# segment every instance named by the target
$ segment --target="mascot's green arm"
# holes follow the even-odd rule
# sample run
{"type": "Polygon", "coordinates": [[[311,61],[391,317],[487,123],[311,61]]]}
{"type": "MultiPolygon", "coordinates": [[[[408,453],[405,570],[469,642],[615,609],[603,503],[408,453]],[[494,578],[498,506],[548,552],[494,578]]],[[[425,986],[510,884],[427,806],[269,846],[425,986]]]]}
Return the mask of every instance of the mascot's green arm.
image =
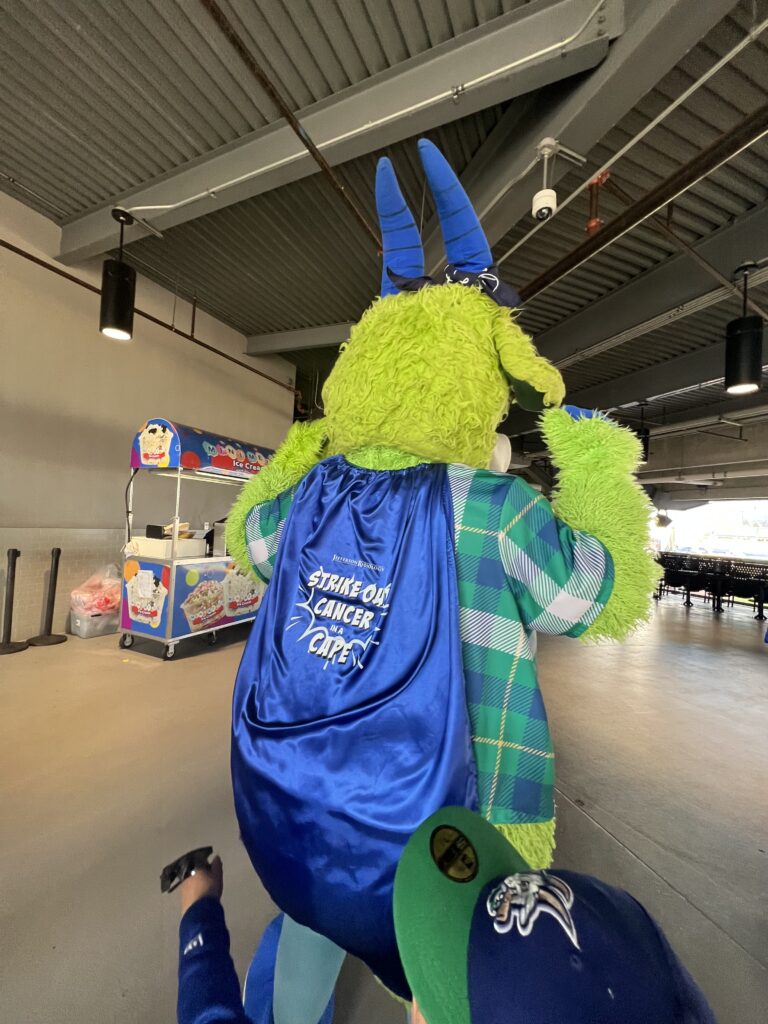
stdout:
{"type": "Polygon", "coordinates": [[[323,458],[326,441],[325,421],[321,419],[307,424],[297,423],[293,425],[272,460],[243,487],[227,518],[226,533],[227,549],[234,560],[243,571],[256,577],[247,550],[245,526],[247,517],[255,506],[271,500],[293,487],[323,458]]]}
{"type": "Polygon", "coordinates": [[[575,420],[563,409],[549,409],[541,418],[543,434],[557,469],[557,484],[551,500],[557,517],[573,529],[589,533],[600,541],[611,555],[614,565],[614,587],[606,607],[583,635],[584,640],[622,639],[649,617],[651,596],[662,572],[649,548],[650,502],[633,474],[641,460],[641,445],[635,433],[601,417],[575,420]]]}

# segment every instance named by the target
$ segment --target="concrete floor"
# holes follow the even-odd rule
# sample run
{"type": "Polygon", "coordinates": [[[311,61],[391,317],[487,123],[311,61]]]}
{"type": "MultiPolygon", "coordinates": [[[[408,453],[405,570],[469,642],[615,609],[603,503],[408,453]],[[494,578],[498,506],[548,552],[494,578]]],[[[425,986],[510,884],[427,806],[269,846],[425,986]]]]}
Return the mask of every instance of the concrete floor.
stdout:
{"type": "MultiPolygon", "coordinates": [[[[228,767],[230,694],[243,640],[235,631],[214,650],[192,641],[168,664],[158,659],[156,646],[120,652],[113,637],[33,650],[0,661],[0,1019],[36,1024],[166,1024],[174,1019],[177,909],[176,898],[159,895],[160,867],[190,846],[214,844],[225,864],[225,902],[237,966],[241,973],[272,910],[240,847],[231,802],[228,767]]],[[[768,743],[768,647],[761,642],[764,630],[741,608],[715,619],[703,606],[686,611],[671,596],[657,609],[652,625],[623,647],[587,648],[568,640],[542,640],[540,663],[558,753],[559,865],[593,872],[632,891],[658,919],[708,995],[722,1024],[762,1024],[768,1015],[768,743]]],[[[359,965],[350,961],[345,968],[337,1003],[336,1023],[403,1024],[402,1012],[359,965]]]]}

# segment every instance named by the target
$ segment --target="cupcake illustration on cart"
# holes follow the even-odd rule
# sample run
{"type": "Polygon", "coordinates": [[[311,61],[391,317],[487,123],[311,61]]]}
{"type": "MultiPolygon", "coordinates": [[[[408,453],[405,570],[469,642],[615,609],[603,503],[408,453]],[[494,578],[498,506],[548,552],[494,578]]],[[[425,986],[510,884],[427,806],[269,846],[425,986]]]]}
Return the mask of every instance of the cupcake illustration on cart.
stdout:
{"type": "Polygon", "coordinates": [[[126,583],[128,616],[133,622],[156,628],[160,625],[163,608],[168,592],[161,579],[145,571],[137,573],[126,583]]]}
{"type": "Polygon", "coordinates": [[[181,606],[191,631],[198,631],[208,628],[222,620],[225,616],[224,586],[221,580],[211,579],[203,579],[189,594],[181,606]]]}
{"type": "Polygon", "coordinates": [[[225,614],[232,618],[254,613],[261,602],[264,590],[263,585],[252,577],[244,574],[237,568],[233,566],[227,573],[224,579],[224,590],[225,614]]]}
{"type": "Polygon", "coordinates": [[[138,439],[141,462],[142,466],[155,467],[167,467],[170,463],[170,449],[174,434],[164,423],[149,421],[140,433],[138,439]]]}

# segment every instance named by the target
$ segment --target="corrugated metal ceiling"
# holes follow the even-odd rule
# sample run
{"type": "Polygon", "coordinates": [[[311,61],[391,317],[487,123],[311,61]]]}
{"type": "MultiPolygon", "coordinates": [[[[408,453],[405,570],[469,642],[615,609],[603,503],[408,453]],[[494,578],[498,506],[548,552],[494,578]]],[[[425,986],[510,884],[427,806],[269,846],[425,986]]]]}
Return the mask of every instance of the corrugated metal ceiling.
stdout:
{"type": "MultiPolygon", "coordinates": [[[[760,39],[749,46],[629,152],[611,171],[614,180],[635,199],[643,195],[761,104],[768,94],[768,48],[760,39]]],[[[678,250],[647,221],[526,304],[522,323],[536,335],[667,259],[678,250]]],[[[671,225],[684,241],[692,244],[768,198],[768,140],[763,140],[686,192],[673,205],[671,225]]],[[[742,4],[725,19],[666,76],[652,92],[589,153],[586,168],[567,175],[557,189],[562,196],[570,193],[740,40],[752,25],[752,4],[742,4]]],[[[522,284],[545,270],[584,239],[589,200],[584,193],[502,264],[505,278],[522,284]]],[[[495,257],[499,258],[530,229],[531,221],[519,223],[495,248],[495,257]]],[[[601,213],[606,223],[626,207],[605,189],[600,197],[601,213]]]]}
{"type": "MultiPolygon", "coordinates": [[[[268,333],[320,324],[357,319],[376,291],[379,269],[369,244],[318,175],[168,231],[162,241],[149,238],[131,246],[131,252],[147,266],[170,276],[176,273],[186,288],[195,272],[204,283],[200,301],[247,333],[268,333]],[[281,301],[280,279],[302,277],[302,294],[288,305],[281,301]],[[243,247],[232,235],[237,222],[253,241],[243,247]],[[329,268],[335,268],[333,285],[328,282],[329,268]]],[[[633,198],[642,195],[728,128],[732,128],[768,89],[768,62],[764,45],[755,43],[637,146],[615,167],[614,178],[633,198]]],[[[521,321],[535,336],[678,252],[674,245],[646,222],[527,304],[521,321]]],[[[704,181],[676,202],[671,223],[685,241],[696,242],[768,196],[768,143],[761,143],[704,181]]],[[[751,23],[741,7],[698,45],[589,155],[587,168],[568,175],[559,189],[566,195],[740,39],[751,23]]],[[[520,285],[542,271],[584,239],[588,203],[585,195],[567,208],[504,264],[504,277],[520,285]]],[[[431,133],[460,173],[501,116],[502,107],[451,124],[431,133]]],[[[412,140],[390,148],[409,203],[415,211],[421,211],[423,191],[422,176],[412,140]]],[[[339,172],[345,184],[370,214],[375,153],[340,166],[339,172]]],[[[623,202],[606,191],[600,208],[606,222],[624,209],[623,202]]],[[[497,258],[531,227],[527,218],[495,248],[497,258]]],[[[427,194],[424,215],[427,220],[433,211],[427,194]]]]}
{"type": "MultiPolygon", "coordinates": [[[[733,400],[725,391],[723,378],[667,395],[653,397],[642,405],[642,421],[651,426],[668,424],[670,416],[677,422],[684,421],[686,413],[694,412],[696,419],[701,415],[723,415],[726,419],[733,400]]],[[[641,420],[640,403],[636,403],[616,411],[615,415],[635,425],[641,420]]],[[[768,370],[764,370],[762,377],[762,391],[768,390],[768,370]]],[[[754,401],[756,405],[764,406],[764,398],[756,394],[754,401]]]]}
{"type": "MultiPolygon", "coordinates": [[[[209,293],[203,302],[247,333],[266,333],[358,318],[377,288],[379,264],[366,241],[318,175],[166,233],[165,240],[145,239],[130,248],[136,257],[163,274],[202,278],[209,293]],[[284,301],[284,280],[299,281],[300,296],[292,291],[290,304],[284,301]],[[233,228],[239,223],[252,240],[245,246],[233,239],[233,228]]],[[[768,91],[768,61],[763,43],[754,43],[615,166],[614,178],[633,198],[643,194],[749,112],[768,91]]],[[[646,222],[527,304],[523,324],[536,335],[677,253],[675,245],[646,222]]],[[[671,224],[686,242],[696,242],[768,196],[768,143],[749,150],[691,190],[675,204],[671,224]]],[[[590,153],[587,169],[570,174],[559,189],[566,195],[740,39],[752,24],[750,3],[744,3],[697,47],[590,153]]],[[[504,265],[505,277],[519,284],[541,272],[583,240],[588,201],[583,196],[550,223],[504,265]]],[[[450,125],[432,133],[460,174],[502,114],[501,107],[450,125]]],[[[422,176],[412,139],[387,151],[395,162],[409,203],[420,218],[423,193],[422,176]]],[[[344,165],[338,170],[345,184],[370,213],[375,153],[344,165]]],[[[589,361],[589,368],[601,379],[610,379],[624,356],[634,365],[645,339],[589,361]]],[[[674,344],[656,339],[648,349],[658,362],[673,356],[689,328],[687,320],[675,325],[674,344]]],[[[621,200],[605,192],[600,207],[606,222],[625,208],[621,200]]],[[[495,248],[497,257],[531,226],[524,221],[495,248]]],[[[326,360],[293,355],[308,371],[326,360]]],[[[689,351],[700,342],[693,336],[681,351],[689,351]]],[[[433,212],[427,193],[423,218],[433,212]]]]}
{"type": "MultiPolygon", "coordinates": [[[[23,200],[61,221],[234,141],[275,119],[277,112],[256,87],[198,3],[167,0],[0,0],[4,26],[0,48],[5,73],[0,108],[4,145],[0,168],[39,194],[40,200],[22,194],[23,200]]],[[[247,333],[264,333],[356,319],[378,289],[379,262],[362,232],[321,175],[315,175],[130,245],[129,255],[145,273],[189,295],[196,291],[201,306],[247,333]]],[[[294,107],[298,110],[522,5],[525,0],[386,0],[219,0],[226,13],[294,107]]],[[[762,102],[768,92],[767,45],[756,41],[627,155],[614,169],[614,178],[633,198],[642,195],[762,102]]],[[[674,246],[646,222],[527,304],[523,324],[537,335],[676,253],[674,246]]],[[[561,181],[559,192],[565,196],[743,36],[765,5],[744,0],[588,154],[588,166],[561,181]]],[[[671,223],[687,242],[698,240],[768,197],[768,144],[760,143],[699,184],[676,202],[671,223]]],[[[726,303],[567,369],[568,386],[575,391],[697,349],[719,338],[732,311],[726,303]]],[[[519,285],[547,268],[582,240],[588,208],[582,196],[506,262],[503,275],[519,285]]],[[[430,133],[460,174],[502,116],[498,106],[430,133]]],[[[388,149],[417,219],[432,215],[412,139],[388,149]]],[[[371,214],[375,153],[338,168],[343,183],[371,214]]],[[[498,258],[531,226],[527,217],[495,249],[498,258]]],[[[606,221],[623,210],[622,202],[605,192],[600,207],[606,221]]],[[[316,353],[296,359],[308,372],[327,363],[328,354],[316,353]]]]}
{"type": "MultiPolygon", "coordinates": [[[[599,356],[571,366],[564,370],[564,378],[569,391],[575,392],[614,380],[618,377],[654,366],[691,352],[701,351],[724,340],[726,324],[741,313],[741,305],[735,296],[718,305],[708,308],[607,352],[599,356]]],[[[768,304],[768,284],[751,289],[752,296],[762,304],[768,304]]],[[[647,398],[645,394],[637,398],[647,398]]]]}
{"type": "MultiPolygon", "coordinates": [[[[193,0],[0,0],[0,62],[3,68],[0,115],[3,150],[0,168],[40,197],[0,184],[49,217],[65,220],[246,135],[278,118],[279,112],[253,80],[200,2],[193,0]]],[[[383,0],[220,0],[220,5],[293,109],[297,111],[521,6],[526,0],[383,0]]]]}
{"type": "MultiPolygon", "coordinates": [[[[247,334],[267,333],[358,319],[378,290],[381,270],[378,255],[346,206],[340,202],[323,175],[317,174],[168,230],[161,239],[150,236],[129,246],[127,255],[144,271],[176,282],[185,295],[196,288],[201,305],[247,334]]],[[[502,108],[497,106],[428,133],[460,173],[501,117],[502,108]]],[[[420,217],[423,203],[425,222],[432,214],[432,205],[424,192],[415,144],[407,141],[386,150],[396,164],[401,183],[416,217],[420,217]]],[[[340,166],[337,170],[343,183],[375,222],[372,190],[377,152],[340,166]]]]}

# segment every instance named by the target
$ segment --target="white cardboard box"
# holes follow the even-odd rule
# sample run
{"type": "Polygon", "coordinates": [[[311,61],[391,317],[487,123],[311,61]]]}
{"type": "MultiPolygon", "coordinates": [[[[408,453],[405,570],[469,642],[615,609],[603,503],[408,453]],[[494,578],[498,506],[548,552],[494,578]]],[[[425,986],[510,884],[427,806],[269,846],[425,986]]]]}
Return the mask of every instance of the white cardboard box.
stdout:
{"type": "MultiPolygon", "coordinates": [[[[135,537],[126,545],[125,552],[126,556],[135,556],[167,560],[171,558],[172,544],[171,539],[161,539],[142,537],[135,537]]],[[[205,557],[206,551],[206,543],[204,539],[179,539],[176,549],[176,558],[205,557]]]]}

